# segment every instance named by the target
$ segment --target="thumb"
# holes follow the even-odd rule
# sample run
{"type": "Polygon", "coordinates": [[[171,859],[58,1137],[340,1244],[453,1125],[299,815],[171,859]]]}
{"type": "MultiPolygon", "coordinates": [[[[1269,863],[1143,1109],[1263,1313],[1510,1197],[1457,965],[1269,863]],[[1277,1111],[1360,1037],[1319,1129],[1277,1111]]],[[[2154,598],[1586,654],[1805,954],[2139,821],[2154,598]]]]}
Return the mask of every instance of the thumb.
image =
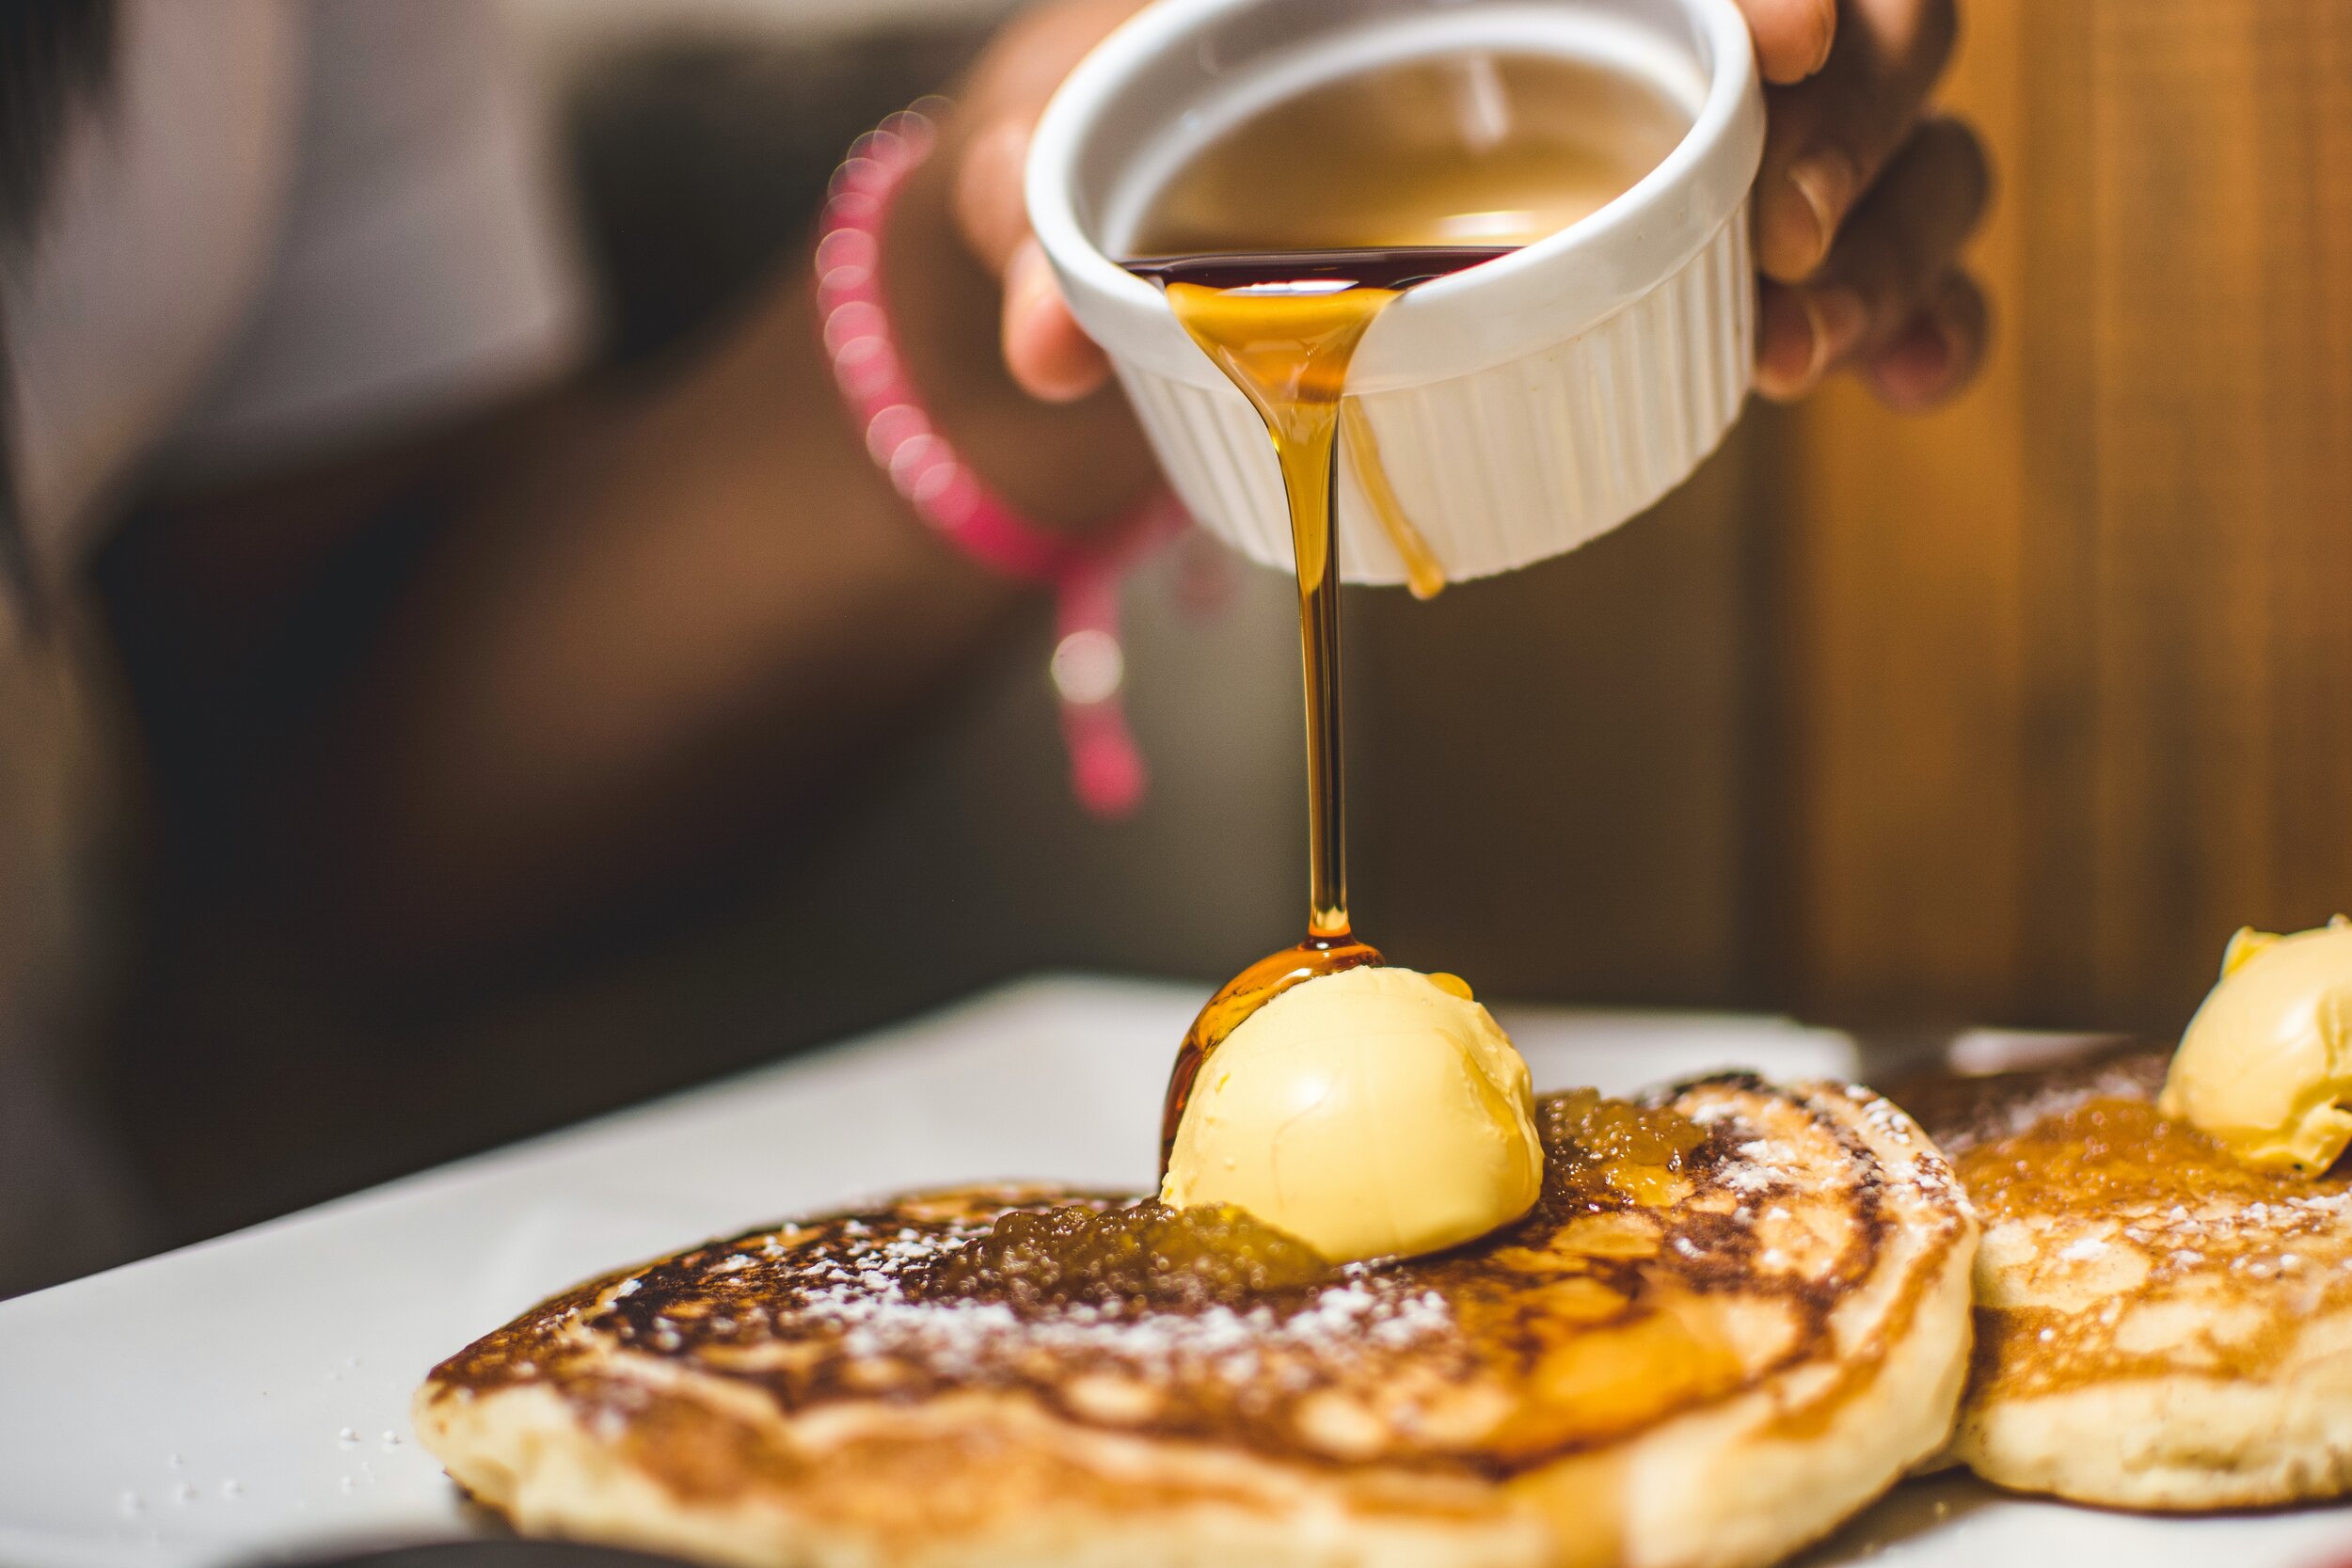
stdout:
{"type": "Polygon", "coordinates": [[[1084,333],[1065,303],[1047,259],[1034,237],[1024,237],[1016,245],[1005,270],[1001,328],[1004,359],[1014,381],[1032,396],[1052,403],[1073,402],[1094,392],[1109,378],[1109,362],[1101,349],[1084,333]]]}
{"type": "Polygon", "coordinates": [[[1027,12],[1007,28],[974,69],[965,92],[967,120],[951,140],[956,159],[951,198],[957,227],[968,247],[1003,284],[1001,333],[1006,366],[1017,384],[1033,396],[1055,403],[1080,399],[1102,386],[1108,376],[1108,359],[1081,331],[1060,295],[1050,267],[1029,233],[1022,182],[1031,130],[1056,87],[1095,43],[1136,8],[1139,0],[1064,0],[1027,12]]]}

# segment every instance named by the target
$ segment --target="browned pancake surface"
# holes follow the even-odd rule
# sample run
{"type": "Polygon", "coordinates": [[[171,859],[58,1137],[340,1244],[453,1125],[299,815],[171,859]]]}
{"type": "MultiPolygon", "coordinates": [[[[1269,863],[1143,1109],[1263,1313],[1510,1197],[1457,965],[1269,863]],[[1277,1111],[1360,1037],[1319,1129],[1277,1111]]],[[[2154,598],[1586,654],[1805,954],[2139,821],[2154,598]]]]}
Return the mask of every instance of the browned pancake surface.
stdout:
{"type": "MultiPolygon", "coordinates": [[[[964,1393],[1016,1394],[1062,1420],[1111,1432],[1212,1443],[1291,1461],[1496,1479],[1631,1434],[1813,1357],[1840,1368],[1789,1401],[1781,1418],[1794,1428],[1818,1420],[1870,1374],[1867,1350],[1824,1343],[1831,1310],[1869,1278],[1889,1243],[1885,1170],[1853,1128],[1913,1146],[1903,1117],[1867,1092],[1825,1085],[1791,1090],[1725,1076],[1684,1086],[1653,1113],[1581,1093],[1543,1101],[1548,1176],[1539,1204],[1522,1222],[1448,1255],[1340,1269],[1325,1283],[1232,1304],[929,1299],[921,1283],[1005,1214],[1078,1201],[1103,1208],[1122,1200],[1034,1188],[961,1189],[751,1232],[596,1281],[541,1306],[437,1368],[428,1397],[464,1400],[527,1383],[553,1388],[597,1432],[642,1438],[679,1414],[660,1391],[664,1375],[745,1397],[796,1418],[851,1403],[936,1403],[964,1393]]],[[[1922,1148],[1901,1180],[1945,1192],[1930,1251],[1961,1245],[1968,1228],[1942,1162],[1922,1148]]],[[[1899,1337],[1912,1303],[1900,1299],[1887,1316],[1888,1338],[1899,1337]]],[[[741,1472],[745,1456],[720,1456],[704,1473],[741,1472]]]]}
{"type": "Polygon", "coordinates": [[[2194,1127],[2158,1116],[2154,1105],[2171,1053],[2153,1046],[2114,1053],[2069,1069],[1925,1084],[1897,1092],[1952,1160],[1984,1226],[1971,1402],[2031,1397],[2100,1384],[2180,1373],[2249,1380],[2274,1374],[2306,1323],[2352,1305],[2352,1176],[2343,1167],[2315,1179],[2250,1170],[2194,1127]]]}

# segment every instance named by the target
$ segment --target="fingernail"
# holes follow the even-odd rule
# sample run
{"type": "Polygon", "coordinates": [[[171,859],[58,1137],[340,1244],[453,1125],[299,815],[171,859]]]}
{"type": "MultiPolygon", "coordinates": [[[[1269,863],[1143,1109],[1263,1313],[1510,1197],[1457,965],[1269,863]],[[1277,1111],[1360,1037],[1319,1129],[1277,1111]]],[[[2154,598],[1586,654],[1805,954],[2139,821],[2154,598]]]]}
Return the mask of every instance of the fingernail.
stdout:
{"type": "Polygon", "coordinates": [[[1772,401],[1789,401],[1802,395],[1810,384],[1816,332],[1809,314],[1792,290],[1767,282],[1760,300],[1757,331],[1756,389],[1772,401]]]}
{"type": "Polygon", "coordinates": [[[1948,328],[1931,313],[1923,312],[1871,363],[1870,377],[1883,398],[1899,407],[1923,407],[1943,393],[1958,350],[1948,328]]]}
{"type": "Polygon", "coordinates": [[[1854,176],[1851,163],[1840,150],[1825,148],[1807,154],[1789,167],[1786,178],[1813,221],[1813,238],[1803,266],[1807,272],[1826,256],[1853,195],[1854,176]]]}
{"type": "Polygon", "coordinates": [[[1809,375],[1817,378],[1851,352],[1860,341],[1867,326],[1867,309],[1859,293],[1850,286],[1838,285],[1805,291],[1803,296],[1813,333],[1813,357],[1809,375]]]}
{"type": "Polygon", "coordinates": [[[1006,272],[1002,343],[1007,367],[1019,386],[1036,399],[1054,404],[1074,402],[1094,390],[1102,379],[1086,365],[1073,362],[1068,341],[1076,332],[1059,305],[1058,282],[1039,243],[1032,237],[1017,247],[1006,272]]]}
{"type": "Polygon", "coordinates": [[[1834,50],[1837,22],[1836,0],[1817,0],[1817,8],[1822,14],[1821,45],[1820,53],[1807,72],[1808,77],[1825,68],[1834,50]]]}

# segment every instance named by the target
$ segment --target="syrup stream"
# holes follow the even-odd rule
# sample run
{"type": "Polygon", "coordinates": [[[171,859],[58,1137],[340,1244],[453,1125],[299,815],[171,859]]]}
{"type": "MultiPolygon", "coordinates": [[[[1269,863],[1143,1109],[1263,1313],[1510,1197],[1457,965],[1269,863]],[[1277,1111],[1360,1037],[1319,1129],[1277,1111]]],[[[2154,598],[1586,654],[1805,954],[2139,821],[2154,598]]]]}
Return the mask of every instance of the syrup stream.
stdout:
{"type": "Polygon", "coordinates": [[[1384,960],[1378,951],[1353,938],[1347,907],[1336,492],[1341,432],[1345,424],[1360,483],[1406,562],[1415,593],[1425,598],[1443,587],[1443,570],[1404,515],[1379,468],[1367,420],[1344,404],[1348,365],[1371,323],[1407,287],[1506,254],[1510,246],[1415,246],[1276,255],[1220,255],[1131,261],[1130,270],[1161,282],[1180,325],[1257,407],[1276,450],[1289,510],[1298,593],[1308,751],[1310,820],[1310,904],[1307,941],[1252,964],[1213,996],[1188,1031],[1170,1080],[1162,1126],[1161,1172],[1165,1176],[1177,1132],[1201,1065],[1232,1030],[1264,1004],[1304,979],[1384,960]]]}

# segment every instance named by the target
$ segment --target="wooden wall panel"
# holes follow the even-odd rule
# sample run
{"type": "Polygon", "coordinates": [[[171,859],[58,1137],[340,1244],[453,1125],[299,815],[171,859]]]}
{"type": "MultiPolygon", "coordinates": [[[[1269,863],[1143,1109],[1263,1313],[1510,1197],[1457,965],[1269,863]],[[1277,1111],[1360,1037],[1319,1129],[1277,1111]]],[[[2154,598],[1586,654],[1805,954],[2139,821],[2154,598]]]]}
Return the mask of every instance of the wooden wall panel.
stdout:
{"type": "Polygon", "coordinates": [[[2088,88],[2096,57],[2094,6],[2074,3],[2023,11],[2017,0],[1999,0],[2006,48],[1970,53],[1955,78],[1955,96],[1981,123],[2002,166],[2003,196],[1994,232],[2014,234],[2011,250],[1986,254],[2002,335],[1996,360],[2015,388],[2015,430],[1998,425],[1993,438],[2017,444],[2025,482],[2015,523],[2021,661],[2011,731],[1988,727],[1985,744],[2005,748],[1998,765],[2020,804],[2014,877],[2006,893],[2014,966],[2006,982],[1962,1000],[1976,1013],[2024,1022],[2083,1020],[2092,1011],[2083,991],[2096,917],[2093,782],[2095,752],[2092,590],[2096,579],[2094,436],[2097,226],[2093,190],[2098,96],[2088,88]],[[2015,84],[2006,100],[1986,91],[1990,80],[2015,84]]]}
{"type": "Polygon", "coordinates": [[[1747,583],[1757,432],[1744,428],[1684,486],[1647,515],[1566,556],[1510,575],[1460,585],[1423,604],[1396,590],[1353,594],[1347,624],[1352,907],[1360,931],[1401,964],[1458,971],[1487,994],[1514,999],[1724,1005],[1756,997],[1742,857],[1751,824],[1746,717],[1757,695],[1748,656],[1760,642],[1747,583]]]}
{"type": "MultiPolygon", "coordinates": [[[[2021,360],[2008,352],[1993,358],[1979,386],[1959,405],[1923,421],[1886,416],[1854,385],[1837,384],[1790,421],[1776,610],[1787,638],[1785,895],[1792,900],[1791,978],[1799,1004],[1867,1017],[1961,1014],[2009,982],[2021,952],[2015,903],[2023,840],[2014,720],[2022,676],[2021,545],[2026,531],[2021,360]]],[[[1981,117],[2015,123],[2017,19],[1999,8],[1974,10],[1955,93],[1981,117]]],[[[1979,248],[1988,284],[2003,303],[2015,296],[2019,224],[2005,201],[1979,248]]]]}
{"type": "Polygon", "coordinates": [[[2005,339],[1982,388],[1930,421],[1899,422],[1846,391],[1800,415],[1788,452],[1779,604],[1789,680],[1783,772],[1790,816],[1791,989],[1815,1012],[2170,1026],[2194,1004],[2234,925],[2312,923],[2352,899],[2352,845],[2338,805],[2352,779],[2352,10],[2334,0],[1981,0],[1951,93],[1988,131],[2003,175],[2004,201],[1979,254],[2000,308],[2005,339]]]}

